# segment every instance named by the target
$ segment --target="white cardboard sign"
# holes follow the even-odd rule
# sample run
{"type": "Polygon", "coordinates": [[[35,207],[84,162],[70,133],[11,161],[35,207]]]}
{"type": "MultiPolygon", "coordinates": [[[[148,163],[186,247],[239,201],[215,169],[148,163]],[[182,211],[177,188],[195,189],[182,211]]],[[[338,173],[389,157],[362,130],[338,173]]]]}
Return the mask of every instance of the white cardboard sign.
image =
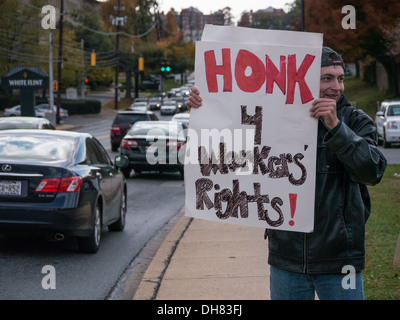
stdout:
{"type": "Polygon", "coordinates": [[[322,35],[298,32],[261,30],[233,27],[206,26],[202,41],[196,43],[195,82],[204,103],[201,108],[191,110],[190,126],[186,148],[185,168],[186,216],[241,225],[292,231],[309,232],[313,231],[317,135],[317,120],[310,117],[309,111],[312,101],[319,96],[320,59],[322,47],[322,35]]]}

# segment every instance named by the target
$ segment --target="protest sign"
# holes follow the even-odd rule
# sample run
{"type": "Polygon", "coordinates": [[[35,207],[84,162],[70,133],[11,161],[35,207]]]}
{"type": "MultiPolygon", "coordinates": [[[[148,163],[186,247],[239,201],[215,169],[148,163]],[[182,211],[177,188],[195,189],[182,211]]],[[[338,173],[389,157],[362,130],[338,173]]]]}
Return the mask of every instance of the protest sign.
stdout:
{"type": "Polygon", "coordinates": [[[322,35],[287,31],[256,30],[247,28],[206,26],[202,40],[196,43],[195,82],[203,101],[203,107],[191,111],[190,127],[186,149],[185,168],[186,216],[241,225],[292,231],[311,232],[313,228],[317,135],[317,120],[310,117],[309,111],[312,101],[319,96],[320,59],[322,47],[322,35]]]}

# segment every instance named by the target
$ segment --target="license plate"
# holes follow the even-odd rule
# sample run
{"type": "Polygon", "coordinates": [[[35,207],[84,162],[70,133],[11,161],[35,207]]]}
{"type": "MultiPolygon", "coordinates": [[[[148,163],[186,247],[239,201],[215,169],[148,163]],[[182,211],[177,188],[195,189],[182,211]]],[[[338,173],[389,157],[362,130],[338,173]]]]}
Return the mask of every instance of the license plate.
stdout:
{"type": "Polygon", "coordinates": [[[0,181],[0,195],[13,195],[11,196],[18,195],[16,196],[21,195],[21,181],[0,181]]]}

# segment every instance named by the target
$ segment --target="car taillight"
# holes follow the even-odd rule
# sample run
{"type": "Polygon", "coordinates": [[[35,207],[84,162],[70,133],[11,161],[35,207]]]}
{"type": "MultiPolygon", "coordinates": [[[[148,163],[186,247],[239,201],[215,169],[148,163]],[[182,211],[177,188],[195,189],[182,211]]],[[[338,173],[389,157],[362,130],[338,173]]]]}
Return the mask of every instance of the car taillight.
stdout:
{"type": "Polygon", "coordinates": [[[59,192],[77,192],[82,182],[82,177],[75,176],[73,177],[65,177],[61,179],[61,182],[59,192]]]}
{"type": "Polygon", "coordinates": [[[38,185],[35,190],[35,192],[57,192],[60,184],[61,180],[60,178],[51,178],[49,179],[42,179],[38,185]]]}
{"type": "Polygon", "coordinates": [[[184,146],[185,142],[183,141],[170,141],[168,142],[167,143],[167,147],[171,148],[174,151],[178,151],[184,146]]]}
{"type": "Polygon", "coordinates": [[[133,147],[133,148],[138,147],[138,142],[136,140],[132,140],[122,139],[121,144],[121,148],[123,148],[129,150],[133,147]]]}
{"type": "Polygon", "coordinates": [[[120,134],[121,132],[121,128],[118,126],[112,126],[111,130],[111,134],[112,133],[120,134]]]}
{"type": "Polygon", "coordinates": [[[82,178],[80,177],[75,176],[73,177],[56,178],[42,179],[38,185],[35,190],[35,192],[77,192],[82,182],[82,178]]]}

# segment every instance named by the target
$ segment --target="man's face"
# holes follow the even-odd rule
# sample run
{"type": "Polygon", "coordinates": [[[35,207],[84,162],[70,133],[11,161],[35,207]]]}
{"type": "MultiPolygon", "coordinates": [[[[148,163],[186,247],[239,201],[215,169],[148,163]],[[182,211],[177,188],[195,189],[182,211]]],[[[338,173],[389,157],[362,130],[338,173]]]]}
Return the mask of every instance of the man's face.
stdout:
{"type": "Polygon", "coordinates": [[[342,67],[333,65],[334,66],[321,67],[320,90],[320,98],[329,98],[338,101],[344,90],[344,71],[342,67]]]}

